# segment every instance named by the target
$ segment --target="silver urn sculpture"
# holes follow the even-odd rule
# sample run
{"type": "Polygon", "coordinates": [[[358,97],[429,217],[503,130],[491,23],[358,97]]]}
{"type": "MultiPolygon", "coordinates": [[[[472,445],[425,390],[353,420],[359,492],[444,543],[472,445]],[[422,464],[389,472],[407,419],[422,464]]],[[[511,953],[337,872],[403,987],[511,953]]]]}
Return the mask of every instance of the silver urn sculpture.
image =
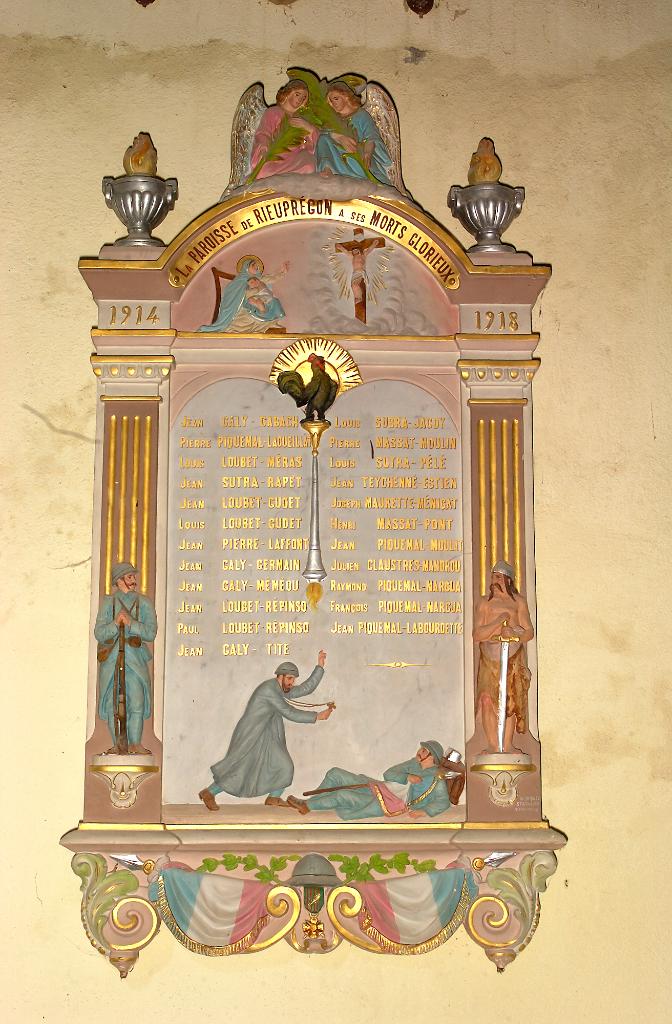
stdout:
{"type": "Polygon", "coordinates": [[[472,156],[468,178],[469,186],[451,186],[448,197],[448,204],[454,217],[476,238],[476,244],[470,247],[469,252],[498,253],[516,251],[514,246],[501,241],[501,236],[522,210],[525,194],[524,187],[514,187],[500,183],[501,163],[495,153],[493,140],[485,138],[480,141],[478,148],[472,156]]]}
{"type": "Polygon", "coordinates": [[[152,230],[158,226],[173,208],[178,197],[178,183],[176,178],[163,179],[156,174],[156,151],[147,133],[140,133],[126,152],[124,159],[125,174],[119,177],[107,176],[102,179],[102,190],[107,206],[112,209],[127,229],[127,235],[115,241],[114,245],[149,246],[164,245],[161,240],[152,236],[152,230]]]}

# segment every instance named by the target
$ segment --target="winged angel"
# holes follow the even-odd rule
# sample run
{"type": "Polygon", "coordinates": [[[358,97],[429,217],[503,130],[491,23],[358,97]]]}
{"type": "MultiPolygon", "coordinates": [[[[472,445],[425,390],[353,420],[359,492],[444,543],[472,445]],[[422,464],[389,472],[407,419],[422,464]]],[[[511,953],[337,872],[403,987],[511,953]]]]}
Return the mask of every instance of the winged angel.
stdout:
{"type": "Polygon", "coordinates": [[[390,186],[407,195],[401,173],[399,123],[392,99],[382,87],[357,75],[347,74],[333,80],[320,79],[312,72],[299,68],[290,68],[288,72],[288,82],[278,90],[275,105],[266,106],[262,84],[255,83],[243,94],[234,117],[232,131],[231,176],[225,195],[236,189],[251,186],[255,181],[281,174],[317,174],[326,179],[338,176],[390,186]]]}

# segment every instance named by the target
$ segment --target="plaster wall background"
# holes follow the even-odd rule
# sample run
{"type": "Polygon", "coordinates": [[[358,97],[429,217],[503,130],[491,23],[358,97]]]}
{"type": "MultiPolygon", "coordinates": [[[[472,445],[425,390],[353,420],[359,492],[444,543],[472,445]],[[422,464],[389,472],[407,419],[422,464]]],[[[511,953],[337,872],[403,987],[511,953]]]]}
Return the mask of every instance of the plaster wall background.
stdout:
{"type": "Polygon", "coordinates": [[[129,0],[35,0],[24,7],[1,0],[3,78],[3,341],[2,463],[4,775],[1,806],[4,837],[2,986],[8,1022],[85,1022],[242,1019],[288,1021],[310,1013],[330,1022],[468,1020],[628,1021],[664,1019],[669,890],[670,698],[664,596],[670,573],[670,375],[664,347],[669,336],[669,155],[664,151],[669,109],[671,12],[664,1],[483,2],[462,8],[441,0],[422,22],[396,0],[361,2],[305,0],[159,0],[146,10],[129,0]],[[80,925],[78,883],[57,837],[80,818],[85,714],[95,387],[88,363],[94,308],[75,263],[121,233],[99,190],[102,175],[120,173],[122,152],[138,130],[150,130],[159,152],[159,173],[179,177],[181,198],[159,233],[167,239],[218,198],[228,178],[229,130],[237,99],[249,83],[262,78],[269,99],[293,62],[330,76],[356,69],[384,83],[398,103],[406,183],[418,201],[466,241],[444,204],[449,185],[465,182],[469,156],[482,134],[494,136],[508,183],[527,187],[527,205],[507,237],[555,269],[537,315],[543,364],[535,382],[536,511],[540,708],[546,815],[571,838],[543,900],[541,925],[529,949],[501,978],[462,931],[438,951],[421,958],[370,957],[348,946],[324,958],[301,958],[282,945],[259,957],[212,960],[188,955],[166,932],[154,941],[125,985],[88,944],[80,925]]]}

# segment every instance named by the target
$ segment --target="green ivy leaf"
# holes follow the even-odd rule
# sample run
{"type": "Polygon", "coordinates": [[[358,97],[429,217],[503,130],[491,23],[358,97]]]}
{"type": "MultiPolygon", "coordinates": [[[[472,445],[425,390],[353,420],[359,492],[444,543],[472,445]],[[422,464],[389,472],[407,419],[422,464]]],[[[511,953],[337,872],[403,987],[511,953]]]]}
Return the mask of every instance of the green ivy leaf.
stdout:
{"type": "Polygon", "coordinates": [[[220,862],[216,859],[212,858],[205,858],[199,870],[210,872],[214,872],[218,866],[220,862]]]}
{"type": "Polygon", "coordinates": [[[270,864],[270,868],[275,874],[282,870],[286,868],[287,864],[287,856],[280,856],[278,857],[271,857],[270,864]]]}
{"type": "Polygon", "coordinates": [[[274,874],[267,866],[261,866],[258,872],[256,872],[255,876],[259,881],[269,883],[278,881],[277,877],[274,874]]]}
{"type": "Polygon", "coordinates": [[[350,881],[354,879],[360,866],[360,861],[358,856],[354,855],[350,857],[344,857],[342,863],[342,871],[344,872],[346,881],[350,881]]]}
{"type": "Polygon", "coordinates": [[[375,854],[371,856],[369,863],[370,869],[381,874],[385,874],[389,873],[389,868],[386,861],[382,857],[380,854],[375,854]]]}
{"type": "Polygon", "coordinates": [[[259,866],[257,857],[253,854],[247,854],[242,860],[242,864],[245,871],[250,871],[259,866]]]}
{"type": "Polygon", "coordinates": [[[354,880],[359,881],[370,881],[374,880],[374,876],[371,873],[368,862],[362,862],[356,871],[354,876],[354,880]]]}
{"type": "Polygon", "coordinates": [[[413,865],[418,873],[423,873],[435,870],[436,866],[436,861],[432,859],[427,859],[420,862],[414,860],[413,865]]]}
{"type": "MultiPolygon", "coordinates": [[[[287,858],[288,861],[298,861],[301,859],[301,855],[295,854],[293,855],[288,855],[287,858]]],[[[332,859],[334,858],[329,858],[332,859]]]]}
{"type": "Polygon", "coordinates": [[[241,861],[240,857],[232,853],[223,853],[222,856],[221,863],[227,871],[233,871],[241,861]]]}
{"type": "Polygon", "coordinates": [[[407,867],[409,866],[410,862],[409,854],[406,852],[397,852],[391,859],[391,866],[400,873],[405,873],[407,867]]]}

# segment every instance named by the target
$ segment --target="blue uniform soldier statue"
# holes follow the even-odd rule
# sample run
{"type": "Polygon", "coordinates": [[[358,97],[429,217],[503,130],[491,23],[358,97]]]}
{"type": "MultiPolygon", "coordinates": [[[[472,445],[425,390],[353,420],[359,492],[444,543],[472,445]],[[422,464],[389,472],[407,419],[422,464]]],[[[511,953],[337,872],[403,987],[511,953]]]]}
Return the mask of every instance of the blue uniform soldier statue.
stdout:
{"type": "Polygon", "coordinates": [[[448,810],[452,802],[457,803],[459,796],[457,790],[449,789],[445,779],[464,778],[456,763],[447,768],[447,762],[460,757],[452,750],[445,761],[442,745],[436,740],[424,740],[421,744],[415,756],[386,770],[381,780],[336,767],[329,769],[319,788],[304,794],[310,798],[305,802],[296,800],[294,805],[302,802],[305,814],[310,811],[333,811],[343,820],[379,817],[392,817],[407,813],[412,817],[420,817],[424,814],[433,817],[448,810]]]}
{"type": "Polygon", "coordinates": [[[310,694],[315,690],[323,678],[326,652],[319,651],[317,664],[308,678],[301,685],[295,685],[299,672],[297,665],[285,661],[277,667],[275,677],[264,681],[254,690],[242,715],[235,728],[225,757],[211,767],[214,783],[199,793],[199,797],[208,809],[214,811],[219,809],[214,797],[221,792],[244,798],[264,796],[266,806],[292,807],[304,814],[303,802],[291,797],[286,801],[281,796],[293,779],[294,765],[287,749],[284,724],[284,720],[305,724],[328,720],[335,706],[330,703],[320,712],[294,706],[295,698],[310,694]]]}
{"type": "Polygon", "coordinates": [[[107,722],[113,744],[106,754],[147,754],[151,752],[141,745],[143,723],[151,714],[150,682],[148,664],[152,657],[147,645],[155,639],[157,631],[157,620],[153,605],[145,596],[137,593],[137,570],[132,564],[125,562],[114,566],[112,573],[113,592],[103,598],[94,627],[94,634],[98,644],[98,660],[100,664],[98,714],[107,722]]]}

